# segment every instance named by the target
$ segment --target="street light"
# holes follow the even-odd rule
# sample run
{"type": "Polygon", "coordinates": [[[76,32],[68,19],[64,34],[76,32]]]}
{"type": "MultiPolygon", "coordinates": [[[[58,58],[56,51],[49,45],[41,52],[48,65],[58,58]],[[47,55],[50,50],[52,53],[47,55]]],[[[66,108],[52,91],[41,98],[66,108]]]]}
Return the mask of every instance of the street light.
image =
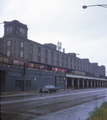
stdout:
{"type": "Polygon", "coordinates": [[[87,5],[89,6],[83,5],[82,8],[85,9],[88,7],[91,7],[96,6],[103,7],[107,8],[107,4],[98,4],[96,5],[87,5]]]}

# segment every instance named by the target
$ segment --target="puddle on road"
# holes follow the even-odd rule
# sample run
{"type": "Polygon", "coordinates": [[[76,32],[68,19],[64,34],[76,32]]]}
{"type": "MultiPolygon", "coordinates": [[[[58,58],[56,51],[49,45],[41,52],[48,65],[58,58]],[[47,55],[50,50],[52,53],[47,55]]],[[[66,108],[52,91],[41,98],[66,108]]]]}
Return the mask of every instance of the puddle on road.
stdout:
{"type": "Polygon", "coordinates": [[[87,120],[85,119],[89,116],[89,112],[90,112],[97,106],[98,107],[105,101],[107,101],[107,97],[102,99],[101,99],[90,102],[80,105],[70,108],[56,112],[52,114],[50,114],[36,118],[37,119],[32,119],[35,120],[87,120]]]}

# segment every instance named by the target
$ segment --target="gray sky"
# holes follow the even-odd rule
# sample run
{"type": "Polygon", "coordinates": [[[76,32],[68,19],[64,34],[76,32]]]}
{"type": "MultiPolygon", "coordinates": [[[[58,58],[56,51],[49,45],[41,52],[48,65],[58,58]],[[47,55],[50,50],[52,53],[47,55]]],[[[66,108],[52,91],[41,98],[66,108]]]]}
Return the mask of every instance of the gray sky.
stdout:
{"type": "MultiPolygon", "coordinates": [[[[0,23],[6,21],[8,21],[17,20],[27,25],[28,27],[28,38],[41,44],[48,43],[52,43],[57,45],[57,41],[62,42],[62,48],[65,48],[65,53],[72,52],[79,53],[79,58],[89,58],[90,62],[97,62],[99,66],[101,65],[105,65],[107,69],[107,66],[107,35],[107,8],[99,7],[91,7],[86,9],[82,9],[83,4],[84,5],[103,4],[107,4],[107,0],[0,0],[0,23]]],[[[0,37],[2,37],[4,33],[4,29],[3,24],[0,24],[0,37]]]]}

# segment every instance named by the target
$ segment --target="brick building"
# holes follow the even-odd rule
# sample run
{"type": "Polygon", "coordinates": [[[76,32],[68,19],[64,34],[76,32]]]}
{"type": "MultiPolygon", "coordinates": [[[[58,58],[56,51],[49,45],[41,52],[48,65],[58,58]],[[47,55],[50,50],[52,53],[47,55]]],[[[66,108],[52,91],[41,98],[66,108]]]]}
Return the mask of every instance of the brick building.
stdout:
{"type": "Polygon", "coordinates": [[[23,24],[16,20],[14,20],[10,22],[4,22],[4,35],[2,39],[1,37],[0,44],[0,53],[4,54],[4,55],[19,59],[24,59],[22,60],[30,61],[47,64],[63,68],[69,69],[74,72],[75,71],[81,71],[89,73],[94,75],[97,77],[101,76],[105,77],[105,66],[98,66],[98,63],[91,63],[90,64],[89,59],[82,59],[77,57],[75,53],[67,53],[61,52],[56,49],[56,45],[52,44],[53,43],[43,45],[39,43],[32,41],[27,38],[27,34],[28,30],[27,25],[23,24]]]}
{"type": "MultiPolygon", "coordinates": [[[[43,45],[34,41],[30,40],[27,38],[27,34],[28,30],[27,25],[23,24],[16,20],[15,20],[8,22],[4,22],[4,35],[1,39],[0,37],[0,53],[3,55],[13,58],[23,60],[29,62],[41,64],[48,65],[64,69],[66,69],[68,74],[69,73],[79,75],[83,75],[96,77],[105,78],[105,66],[98,66],[98,63],[92,63],[88,60],[90,59],[82,59],[77,57],[75,53],[68,53],[62,52],[57,50],[57,46],[51,43],[45,44],[43,45]]],[[[59,74],[58,74],[54,76],[58,76],[59,74]]],[[[64,75],[59,75],[62,76],[63,77],[64,75]]],[[[30,74],[29,70],[28,73],[30,74]]],[[[47,74],[46,77],[48,74],[47,72],[47,74]]],[[[7,89],[6,91],[8,91],[7,89]]],[[[50,78],[51,80],[51,77],[50,78]]]]}

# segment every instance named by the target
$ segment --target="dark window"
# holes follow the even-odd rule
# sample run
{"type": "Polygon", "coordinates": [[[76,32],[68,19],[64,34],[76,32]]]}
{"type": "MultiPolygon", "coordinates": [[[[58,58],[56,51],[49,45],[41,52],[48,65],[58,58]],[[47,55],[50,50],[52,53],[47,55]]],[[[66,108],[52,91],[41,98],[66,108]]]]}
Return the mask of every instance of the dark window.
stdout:
{"type": "Polygon", "coordinates": [[[72,63],[72,58],[70,58],[70,62],[72,63]]]}
{"type": "Polygon", "coordinates": [[[46,48],[45,51],[45,55],[49,54],[48,53],[46,48]]]}
{"type": "Polygon", "coordinates": [[[30,54],[29,59],[32,60],[32,54],[30,54]]]}
{"type": "Polygon", "coordinates": [[[30,44],[29,49],[32,53],[33,50],[33,46],[34,45],[30,44]]]}
{"type": "Polygon", "coordinates": [[[45,58],[45,63],[47,63],[47,58],[45,58]]]}
{"type": "Polygon", "coordinates": [[[74,69],[76,70],[76,65],[74,65],[74,69]]]}
{"type": "Polygon", "coordinates": [[[41,49],[42,48],[38,47],[38,53],[41,53],[41,49]]]}
{"type": "Polygon", "coordinates": [[[21,80],[16,80],[15,83],[15,87],[20,88],[21,86],[21,80]]]}
{"type": "Polygon", "coordinates": [[[51,57],[54,57],[54,54],[52,50],[51,55],[51,57]]]}
{"type": "Polygon", "coordinates": [[[62,62],[62,67],[64,67],[64,62],[62,62]]]}
{"type": "Polygon", "coordinates": [[[70,66],[72,70],[72,63],[70,66]]]}
{"type": "Polygon", "coordinates": [[[31,87],[31,80],[26,80],[26,85],[27,87],[31,87]]]}
{"type": "Polygon", "coordinates": [[[54,60],[52,58],[51,63],[53,66],[54,64],[54,60]]]}
{"type": "Polygon", "coordinates": [[[74,64],[76,64],[76,59],[74,59],[74,64]]]}
{"type": "Polygon", "coordinates": [[[58,77],[57,84],[64,84],[64,82],[63,77],[58,77]]]}
{"type": "Polygon", "coordinates": [[[41,62],[41,58],[42,57],[38,56],[38,62],[41,62]]]}
{"type": "Polygon", "coordinates": [[[67,63],[68,61],[68,56],[66,59],[67,63]]]}
{"type": "Polygon", "coordinates": [[[57,61],[57,66],[59,66],[59,61],[57,61]]]}
{"type": "Polygon", "coordinates": [[[62,60],[64,60],[64,55],[62,55],[62,60]]]}
{"type": "Polygon", "coordinates": [[[57,52],[57,59],[59,59],[59,54],[57,52]]]}
{"type": "Polygon", "coordinates": [[[68,62],[66,65],[66,68],[68,68],[68,62]]]}

